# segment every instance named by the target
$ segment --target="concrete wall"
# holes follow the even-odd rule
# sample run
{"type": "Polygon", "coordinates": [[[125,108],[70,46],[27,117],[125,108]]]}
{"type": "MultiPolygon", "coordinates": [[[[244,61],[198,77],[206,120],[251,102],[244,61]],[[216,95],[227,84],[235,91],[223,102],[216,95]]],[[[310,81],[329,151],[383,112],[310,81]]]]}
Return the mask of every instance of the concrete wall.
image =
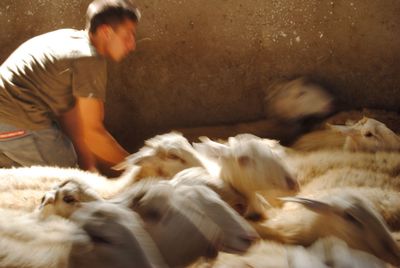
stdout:
{"type": "MultiPolygon", "coordinates": [[[[277,78],[310,75],[328,86],[335,95],[341,108],[354,108],[365,107],[398,110],[400,101],[400,2],[395,0],[185,0],[136,0],[144,16],[138,31],[138,39],[146,38],[138,44],[137,51],[120,64],[110,64],[106,123],[117,139],[132,151],[142,144],[143,139],[177,126],[191,126],[257,119],[262,117],[261,89],[277,78]]],[[[84,16],[89,0],[1,0],[0,5],[0,58],[1,62],[23,41],[37,34],[59,28],[69,27],[80,28],[84,27],[84,16]]]]}

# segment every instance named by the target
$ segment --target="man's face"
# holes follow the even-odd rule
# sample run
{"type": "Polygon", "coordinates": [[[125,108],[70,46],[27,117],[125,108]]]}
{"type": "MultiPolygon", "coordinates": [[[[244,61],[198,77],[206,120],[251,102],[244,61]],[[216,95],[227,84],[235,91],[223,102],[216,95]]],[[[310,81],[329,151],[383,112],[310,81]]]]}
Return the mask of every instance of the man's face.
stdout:
{"type": "Polygon", "coordinates": [[[114,28],[110,26],[109,31],[107,35],[106,46],[106,56],[112,60],[118,62],[127,56],[131,51],[135,50],[136,46],[136,28],[137,24],[127,18],[125,21],[114,28]]]}

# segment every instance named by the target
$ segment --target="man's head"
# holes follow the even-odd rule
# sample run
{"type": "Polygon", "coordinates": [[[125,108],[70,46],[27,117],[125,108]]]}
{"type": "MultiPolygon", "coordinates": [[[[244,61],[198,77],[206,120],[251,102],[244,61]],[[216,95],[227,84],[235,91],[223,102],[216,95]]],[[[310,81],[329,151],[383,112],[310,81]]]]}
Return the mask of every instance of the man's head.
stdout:
{"type": "Polygon", "coordinates": [[[95,0],[89,5],[86,16],[86,28],[90,34],[93,45],[95,46],[99,54],[100,54],[115,61],[120,61],[130,52],[134,50],[136,46],[136,26],[140,19],[141,15],[139,10],[134,4],[132,0],[95,0]]]}

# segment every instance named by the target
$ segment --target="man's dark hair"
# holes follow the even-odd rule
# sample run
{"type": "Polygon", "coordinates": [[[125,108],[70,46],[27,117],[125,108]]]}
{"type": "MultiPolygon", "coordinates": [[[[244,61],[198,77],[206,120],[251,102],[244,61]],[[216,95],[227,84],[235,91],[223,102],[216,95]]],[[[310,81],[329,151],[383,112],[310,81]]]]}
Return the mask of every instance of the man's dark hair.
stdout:
{"type": "Polygon", "coordinates": [[[89,6],[87,10],[86,17],[86,29],[88,29],[90,33],[95,33],[97,29],[100,25],[106,24],[114,27],[121,23],[127,19],[133,20],[131,21],[135,22],[139,22],[141,16],[140,12],[132,0],[94,0],[89,6]]]}

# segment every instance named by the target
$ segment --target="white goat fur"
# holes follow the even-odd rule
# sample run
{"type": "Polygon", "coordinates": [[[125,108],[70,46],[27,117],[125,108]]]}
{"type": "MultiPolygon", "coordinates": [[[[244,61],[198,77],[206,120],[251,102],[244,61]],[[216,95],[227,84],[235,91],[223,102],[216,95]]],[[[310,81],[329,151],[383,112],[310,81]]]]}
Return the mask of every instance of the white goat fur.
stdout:
{"type": "MultiPolygon", "coordinates": [[[[72,218],[75,221],[70,221],[57,216],[51,217],[45,220],[40,220],[35,213],[23,213],[12,210],[0,209],[0,234],[2,239],[0,239],[0,267],[6,267],[57,268],[68,267],[71,250],[73,251],[76,257],[88,254],[94,250],[97,242],[93,242],[89,236],[81,227],[84,224],[95,219],[108,221],[111,220],[127,228],[139,243],[141,249],[131,248],[130,254],[145,254],[142,257],[158,267],[167,267],[158,251],[157,247],[142,226],[140,218],[131,211],[119,206],[103,202],[98,204],[87,203],[83,205],[83,210],[77,210],[77,215],[73,214],[72,218]],[[97,214],[89,215],[90,212],[96,212],[97,214]],[[101,214],[102,219],[99,218],[101,214]]],[[[98,252],[99,255],[105,254],[107,249],[100,243],[101,248],[98,252]]],[[[111,243],[106,247],[115,247],[111,243]]],[[[103,230],[109,233],[113,230],[103,230]]],[[[118,244],[114,245],[118,248],[118,244]]]]}
{"type": "Polygon", "coordinates": [[[296,180],[289,172],[277,153],[268,146],[265,145],[265,141],[252,135],[251,138],[238,136],[230,138],[227,144],[217,143],[205,138],[202,143],[198,143],[194,144],[195,149],[208,157],[216,159],[220,167],[219,170],[209,172],[218,172],[214,176],[218,177],[230,184],[236,190],[248,198],[250,211],[246,215],[257,214],[263,215],[264,208],[257,194],[261,194],[271,204],[275,206],[281,204],[276,201],[275,197],[288,195],[292,195],[298,191],[298,184],[296,180]]]}
{"type": "Polygon", "coordinates": [[[175,186],[182,185],[203,185],[208,187],[218,194],[220,198],[241,214],[244,214],[247,208],[247,199],[236,190],[232,187],[226,182],[217,177],[210,175],[208,171],[204,168],[200,167],[192,167],[184,170],[176,174],[170,181],[171,184],[175,186]]]}
{"type": "Polygon", "coordinates": [[[41,199],[46,191],[51,191],[53,187],[65,181],[70,180],[80,181],[87,189],[91,188],[103,198],[109,198],[134,183],[134,175],[128,174],[116,180],[108,179],[100,175],[73,168],[43,167],[38,166],[24,167],[5,169],[0,169],[0,208],[6,208],[15,209],[28,211],[32,211],[39,206],[41,199]]]}
{"type": "MultiPolygon", "coordinates": [[[[120,178],[114,179],[108,179],[100,175],[71,168],[43,167],[29,167],[0,170],[0,207],[18,209],[28,211],[32,211],[39,206],[40,200],[46,191],[46,205],[55,201],[55,193],[62,193],[57,197],[60,199],[66,197],[84,201],[96,200],[102,198],[108,199],[132,184],[146,175],[162,174],[172,177],[176,173],[186,168],[203,164],[198,159],[200,156],[191,146],[183,136],[177,133],[168,133],[164,135],[160,135],[148,141],[146,146],[136,154],[132,155],[131,159],[124,163],[124,167],[128,169],[120,178]],[[65,182],[70,180],[69,184],[62,188],[62,192],[53,190],[53,188],[65,182]],[[80,191],[75,188],[84,187],[80,191]],[[75,193],[82,193],[78,197],[75,193]],[[98,197],[94,196],[97,191],[98,197]]],[[[234,206],[242,203],[243,198],[228,186],[216,181],[214,190],[218,190],[221,197],[234,206]]],[[[56,214],[67,217],[71,212],[73,208],[69,203],[66,207],[58,211],[50,211],[55,208],[59,209],[61,206],[53,206],[47,205],[43,211],[43,215],[56,214]]]]}
{"type": "MultiPolygon", "coordinates": [[[[214,257],[218,250],[236,251],[241,252],[245,251],[258,236],[253,229],[228,206],[210,189],[201,185],[187,185],[180,183],[173,185],[174,181],[162,181],[149,179],[138,182],[124,192],[114,198],[111,202],[131,208],[139,214],[145,223],[145,227],[159,247],[160,251],[168,264],[174,267],[187,264],[201,256],[214,257]],[[190,233],[191,239],[186,238],[190,233]]],[[[66,215],[65,210],[70,213],[80,208],[85,200],[76,200],[76,203],[66,204],[60,202],[46,203],[39,213],[44,213],[48,216],[62,210],[62,216],[66,215]]],[[[82,181],[73,181],[73,186],[76,191],[75,195],[84,196],[87,191],[85,185],[77,187],[82,181]]],[[[60,192],[55,196],[62,196],[63,190],[71,181],[54,190],[60,192]]]]}
{"type": "Polygon", "coordinates": [[[38,206],[44,192],[51,191],[52,187],[58,185],[66,180],[77,180],[82,181],[81,186],[86,184],[96,191],[103,198],[109,198],[113,196],[138,180],[150,176],[158,176],[162,175],[165,178],[170,178],[178,172],[186,168],[194,166],[199,166],[203,165],[197,157],[197,154],[189,143],[181,134],[172,132],[157,136],[146,141],[146,145],[138,152],[128,157],[126,161],[118,166],[127,170],[118,178],[112,180],[100,175],[72,168],[42,167],[37,166],[31,167],[25,167],[0,170],[0,207],[26,210],[31,211],[38,206]]]}
{"type": "Polygon", "coordinates": [[[41,218],[46,218],[52,215],[56,215],[61,216],[65,218],[69,218],[72,213],[81,207],[82,203],[90,202],[91,201],[103,200],[97,193],[95,190],[81,180],[75,180],[67,180],[58,185],[53,187],[51,191],[45,192],[38,209],[38,212],[41,218]]]}
{"type": "Polygon", "coordinates": [[[360,120],[365,117],[373,118],[383,123],[392,130],[396,133],[400,133],[400,126],[399,121],[400,115],[398,112],[375,109],[371,109],[365,108],[360,110],[347,110],[339,112],[327,118],[320,124],[320,128],[324,128],[328,125],[345,125],[352,124],[360,120]]]}
{"type": "Polygon", "coordinates": [[[22,214],[18,211],[0,209],[0,267],[37,267],[46,268],[55,267],[67,267],[68,257],[72,244],[76,240],[81,240],[84,244],[89,238],[76,225],[71,222],[61,218],[57,217],[44,221],[39,221],[36,214],[22,214]]]}
{"type": "Polygon", "coordinates": [[[276,242],[264,240],[256,244],[244,255],[239,255],[224,253],[220,253],[217,259],[213,262],[199,261],[188,268],[200,268],[204,267],[223,268],[246,268],[250,267],[255,268],[324,268],[332,267],[337,268],[345,268],[349,267],[356,268],[389,268],[389,265],[375,256],[359,250],[352,249],[343,241],[334,237],[327,237],[319,239],[310,246],[306,247],[297,245],[293,245],[281,244],[276,242]]]}
{"type": "Polygon", "coordinates": [[[306,184],[305,183],[301,189],[301,193],[311,193],[317,191],[323,190],[329,188],[336,188],[349,186],[352,187],[375,187],[384,190],[400,191],[400,174],[397,176],[391,176],[387,174],[380,172],[375,172],[375,171],[347,166],[349,167],[336,168],[327,170],[324,174],[315,177],[306,184]]]}
{"type": "Polygon", "coordinates": [[[301,185],[305,185],[316,177],[325,174],[328,170],[337,169],[350,168],[384,174],[391,177],[396,177],[400,175],[400,153],[396,152],[378,152],[374,153],[362,152],[352,152],[340,150],[324,150],[306,153],[295,151],[288,149],[284,159],[286,164],[294,174],[301,185]]]}
{"type": "Polygon", "coordinates": [[[175,132],[170,132],[160,135],[158,135],[145,141],[145,145],[137,152],[127,157],[126,160],[116,166],[116,169],[125,169],[129,170],[131,167],[140,166],[140,171],[135,176],[137,180],[138,180],[148,177],[159,177],[170,178],[180,171],[188,167],[201,166],[203,165],[199,156],[185,137],[183,137],[181,133],[175,132]]]}
{"type": "Polygon", "coordinates": [[[247,250],[258,236],[251,226],[219,198],[217,194],[208,188],[200,185],[191,186],[181,185],[174,187],[168,182],[163,181],[143,180],[127,191],[112,201],[118,204],[128,206],[142,216],[147,230],[156,242],[167,263],[173,267],[188,265],[200,256],[211,258],[215,257],[218,250],[241,253],[247,250]],[[168,232],[162,231],[167,228],[168,232]]]}
{"type": "Polygon", "coordinates": [[[352,151],[367,151],[371,152],[382,151],[400,151],[400,137],[390,129],[383,123],[371,118],[365,117],[352,125],[331,125],[327,130],[319,130],[308,133],[298,138],[291,147],[297,150],[309,151],[314,150],[318,150],[326,148],[332,149],[342,149],[352,151]]]}
{"type": "MultiPolygon", "coordinates": [[[[238,141],[251,140],[256,140],[260,146],[266,146],[272,150],[276,157],[281,158],[286,162],[286,166],[290,167],[304,189],[310,189],[317,190],[329,187],[350,186],[377,187],[390,190],[398,190],[400,185],[398,178],[400,174],[400,154],[396,152],[379,152],[375,153],[361,152],[353,152],[338,150],[336,151],[326,150],[307,153],[298,152],[291,150],[279,145],[276,141],[265,139],[261,139],[252,135],[241,135],[230,140],[227,145],[223,145],[217,144],[208,140],[201,144],[197,144],[197,148],[203,146],[199,151],[204,151],[204,144],[210,143],[210,148],[208,148],[206,154],[223,154],[221,151],[221,146],[227,146],[222,149],[233,154],[234,157],[225,163],[227,170],[239,178],[243,178],[243,168],[237,170],[231,167],[237,160],[233,159],[246,155],[246,153],[239,150],[231,149],[239,143],[238,141]]],[[[390,206],[384,206],[384,210],[379,210],[383,213],[385,219],[392,219],[397,206],[393,205],[392,210],[390,206]]],[[[264,210],[258,199],[254,198],[255,200],[250,201],[250,208],[259,212],[264,210]]],[[[269,189],[279,188],[273,185],[263,186],[254,186],[249,192],[254,193],[255,189],[259,190],[265,187],[269,189]]],[[[234,184],[238,182],[224,179],[230,184],[239,191],[243,191],[243,187],[234,184]]],[[[238,200],[230,199],[228,194],[224,198],[233,208],[238,200]]],[[[184,177],[198,177],[193,172],[183,171],[184,177]]],[[[251,187],[251,179],[242,179],[243,183],[247,187],[251,187]]],[[[397,226],[395,217],[393,220],[387,220],[391,227],[397,226]]],[[[396,193],[388,193],[388,196],[393,196],[390,200],[396,200],[396,193]]],[[[219,174],[217,170],[218,176],[229,178],[230,174],[219,174]]],[[[254,153],[250,153],[251,158],[255,157],[254,153]]],[[[261,177],[252,175],[252,179],[261,177]]],[[[293,194],[288,191],[286,194],[293,194]]],[[[217,180],[212,183],[219,182],[217,180]]],[[[273,183],[273,176],[271,180],[273,183]]]]}
{"type": "Polygon", "coordinates": [[[357,194],[368,200],[370,204],[380,215],[384,219],[385,223],[389,226],[392,231],[400,231],[400,194],[399,190],[383,189],[379,187],[358,187],[353,184],[350,176],[348,183],[343,182],[342,186],[333,187],[331,188],[327,187],[323,190],[314,190],[314,185],[306,186],[298,195],[303,196],[310,197],[319,196],[322,194],[330,193],[333,195],[340,193],[340,191],[348,189],[357,194]]]}
{"type": "Polygon", "coordinates": [[[174,178],[172,184],[179,184],[194,185],[199,184],[208,186],[220,195],[223,200],[236,209],[238,206],[247,207],[245,198],[238,193],[228,184],[216,177],[209,174],[203,167],[206,165],[210,167],[218,168],[196,151],[182,134],[175,132],[170,132],[162,135],[158,135],[146,141],[145,146],[136,153],[132,154],[116,168],[129,170],[133,167],[139,166],[140,170],[135,176],[135,180],[141,180],[147,178],[169,179],[174,178]]]}
{"type": "Polygon", "coordinates": [[[398,192],[400,189],[400,152],[354,152],[339,150],[326,150],[310,152],[302,152],[296,151],[283,147],[279,148],[279,143],[274,146],[283,152],[282,156],[287,165],[296,176],[301,186],[301,191],[297,194],[302,195],[310,195],[329,188],[354,187],[359,187],[358,191],[362,192],[365,197],[371,201],[390,227],[394,230],[400,228],[400,196],[398,192]]]}
{"type": "MultiPolygon", "coordinates": [[[[132,155],[119,167],[129,169],[129,166],[141,165],[141,171],[137,178],[139,180],[146,176],[162,174],[167,179],[173,176],[177,172],[189,167],[198,166],[202,166],[206,168],[214,179],[207,182],[224,200],[234,207],[236,202],[241,199],[230,189],[230,185],[236,190],[252,199],[250,207],[257,212],[262,211],[259,199],[254,195],[255,190],[269,190],[267,195],[272,204],[276,204],[274,197],[292,194],[297,190],[296,181],[287,173],[285,168],[276,155],[270,151],[268,147],[257,149],[257,144],[250,144],[263,141],[257,137],[257,141],[244,141],[245,145],[237,144],[242,142],[231,140],[231,143],[225,151],[230,151],[230,158],[225,158],[223,170],[226,174],[228,172],[235,173],[239,167],[235,164],[237,162],[236,158],[242,157],[248,160],[245,172],[239,173],[237,177],[246,174],[253,177],[253,181],[258,181],[255,186],[250,189],[246,188],[239,189],[236,184],[240,184],[240,182],[232,182],[236,179],[229,175],[222,179],[225,183],[218,182],[220,167],[220,163],[207,157],[210,151],[216,152],[213,147],[216,143],[206,142],[199,144],[195,144],[197,148],[201,147],[200,151],[206,151],[204,154],[194,149],[182,135],[175,132],[159,135],[145,142],[146,144],[139,152],[132,155]],[[263,168],[264,163],[270,164],[263,168]],[[246,189],[245,193],[240,191],[246,189]]],[[[186,172],[184,177],[197,176],[192,171],[190,175],[186,172]]]]}
{"type": "Polygon", "coordinates": [[[291,172],[296,176],[301,186],[301,190],[297,195],[311,195],[327,189],[334,188],[350,187],[354,188],[359,187],[356,191],[361,192],[363,196],[370,200],[378,211],[383,217],[392,230],[398,230],[400,226],[400,195],[398,192],[400,189],[400,153],[396,152],[378,152],[374,153],[366,152],[352,152],[340,150],[325,150],[305,153],[296,151],[280,146],[276,144],[277,149],[287,166],[291,168],[291,172]]]}
{"type": "Polygon", "coordinates": [[[400,250],[390,233],[385,223],[369,201],[361,197],[364,192],[358,192],[358,188],[341,188],[318,192],[312,195],[312,199],[301,197],[287,198],[286,200],[302,203],[302,205],[294,203],[286,203],[282,209],[276,209],[270,212],[270,218],[261,223],[256,223],[253,225],[262,237],[276,240],[283,243],[296,244],[307,246],[313,243],[319,238],[333,235],[345,241],[350,247],[368,252],[382,259],[395,265],[400,264],[400,250]]]}
{"type": "Polygon", "coordinates": [[[107,202],[98,201],[82,204],[81,208],[72,214],[71,219],[90,236],[92,242],[89,249],[83,248],[81,244],[75,243],[72,247],[69,259],[70,267],[115,267],[131,267],[150,268],[157,267],[164,268],[168,267],[163,258],[155,242],[145,229],[144,224],[139,215],[124,207],[107,202]]]}

